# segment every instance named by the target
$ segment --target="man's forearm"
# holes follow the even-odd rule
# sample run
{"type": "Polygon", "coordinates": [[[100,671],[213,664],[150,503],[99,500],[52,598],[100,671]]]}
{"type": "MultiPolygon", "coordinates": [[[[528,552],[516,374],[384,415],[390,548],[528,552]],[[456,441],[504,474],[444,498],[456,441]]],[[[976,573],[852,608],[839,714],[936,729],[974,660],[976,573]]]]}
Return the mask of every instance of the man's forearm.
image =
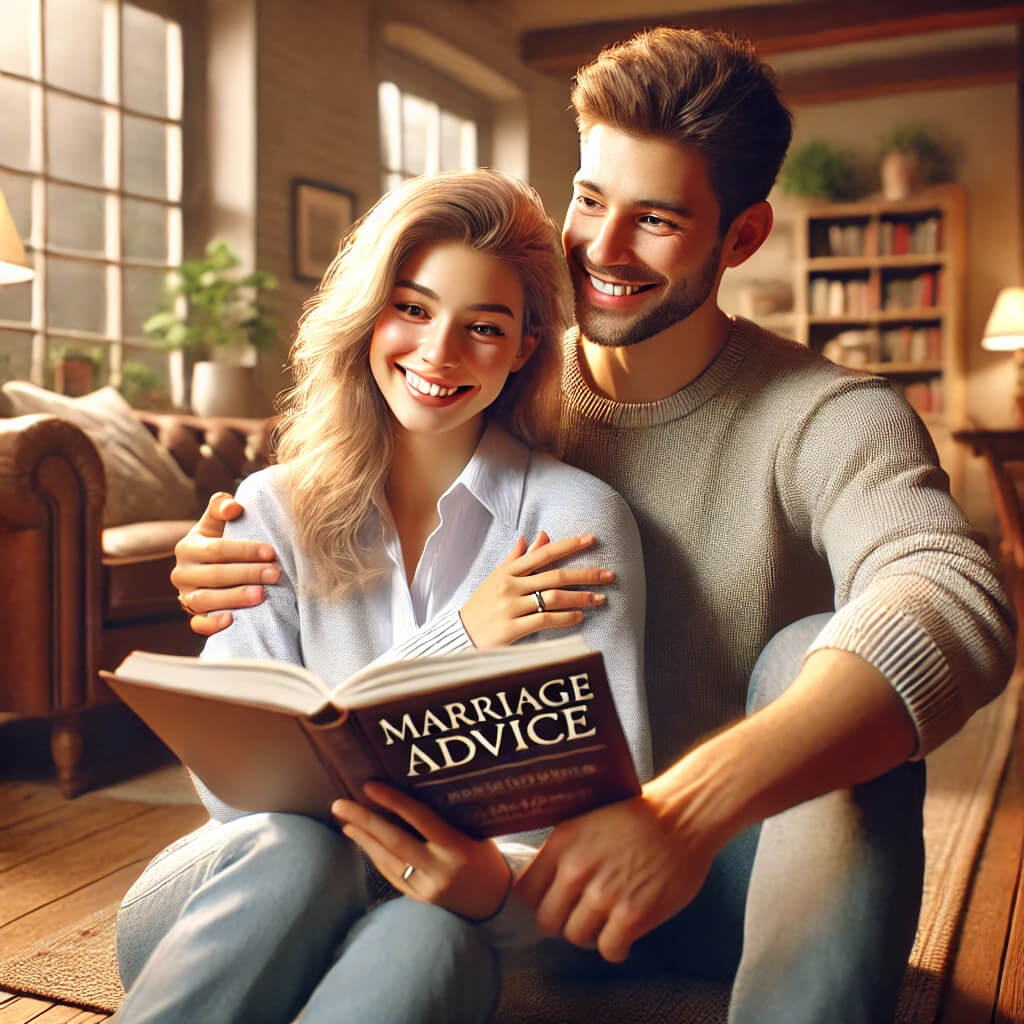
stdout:
{"type": "Polygon", "coordinates": [[[916,750],[917,736],[904,704],[885,678],[869,662],[842,650],[819,650],[809,656],[795,682],[773,704],[705,741],[644,787],[644,799],[653,804],[666,827],[700,846],[719,848],[742,829],[806,800],[877,777],[904,762],[916,750]]]}

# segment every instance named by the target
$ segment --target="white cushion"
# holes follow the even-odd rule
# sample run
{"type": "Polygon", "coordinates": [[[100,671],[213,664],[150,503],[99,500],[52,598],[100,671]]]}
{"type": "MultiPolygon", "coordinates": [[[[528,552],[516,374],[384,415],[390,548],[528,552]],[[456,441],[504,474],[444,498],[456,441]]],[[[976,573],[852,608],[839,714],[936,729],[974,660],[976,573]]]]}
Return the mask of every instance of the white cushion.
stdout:
{"type": "Polygon", "coordinates": [[[84,431],[96,446],[106,472],[107,492],[103,515],[104,527],[144,521],[196,518],[199,510],[193,483],[180,468],[170,453],[160,445],[133,413],[129,405],[115,388],[108,386],[78,398],[70,398],[21,381],[8,381],[1,387],[10,415],[48,413],[70,421],[84,431]]]}

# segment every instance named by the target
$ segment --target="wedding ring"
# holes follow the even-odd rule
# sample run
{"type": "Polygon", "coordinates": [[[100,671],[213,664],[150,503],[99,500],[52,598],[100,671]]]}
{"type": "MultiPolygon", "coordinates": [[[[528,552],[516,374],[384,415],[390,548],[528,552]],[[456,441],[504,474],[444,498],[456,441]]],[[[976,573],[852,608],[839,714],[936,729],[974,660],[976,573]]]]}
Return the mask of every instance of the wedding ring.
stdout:
{"type": "Polygon", "coordinates": [[[414,866],[411,864],[407,864],[401,876],[403,881],[407,881],[413,874],[415,870],[414,866]]]}
{"type": "Polygon", "coordinates": [[[532,595],[536,603],[538,613],[542,613],[546,611],[546,606],[540,591],[534,591],[532,595]]]}
{"type": "Polygon", "coordinates": [[[177,598],[179,604],[184,611],[191,616],[203,615],[203,613],[193,608],[186,600],[181,593],[178,593],[177,598]]]}

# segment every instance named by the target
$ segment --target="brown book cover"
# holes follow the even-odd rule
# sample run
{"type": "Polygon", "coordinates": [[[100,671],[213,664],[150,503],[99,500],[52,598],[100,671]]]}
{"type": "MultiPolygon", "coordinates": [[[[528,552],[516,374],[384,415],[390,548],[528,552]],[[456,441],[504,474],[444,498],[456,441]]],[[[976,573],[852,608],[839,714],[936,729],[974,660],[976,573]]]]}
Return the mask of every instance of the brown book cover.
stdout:
{"type": "Polygon", "coordinates": [[[275,662],[217,661],[135,652],[104,679],[217,797],[241,811],[293,811],[327,819],[331,801],[340,795],[360,799],[363,782],[373,778],[401,788],[467,834],[480,838],[544,827],[612,801],[637,795],[639,785],[615,708],[600,652],[591,652],[578,636],[487,651],[470,651],[370,667],[330,690],[307,669],[275,662]]]}

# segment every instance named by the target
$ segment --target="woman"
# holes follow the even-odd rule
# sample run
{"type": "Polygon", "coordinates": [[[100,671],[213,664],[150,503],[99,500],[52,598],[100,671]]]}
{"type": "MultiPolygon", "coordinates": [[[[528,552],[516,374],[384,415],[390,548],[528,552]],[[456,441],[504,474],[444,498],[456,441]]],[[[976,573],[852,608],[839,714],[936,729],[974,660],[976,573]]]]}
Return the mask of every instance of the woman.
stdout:
{"type": "MultiPolygon", "coordinates": [[[[306,664],[326,678],[343,678],[375,658],[415,656],[417,650],[506,644],[550,628],[579,626],[592,647],[603,651],[631,751],[642,779],[651,774],[641,663],[644,585],[638,533],[623,500],[603,483],[540,452],[556,438],[560,344],[571,313],[571,289],[555,228],[529,186],[491,170],[415,179],[380,201],[351,234],[302,317],[293,354],[296,384],[285,399],[278,465],[248,478],[238,492],[247,516],[232,532],[269,540],[278,552],[283,579],[262,605],[238,613],[232,626],[208,640],[205,656],[273,657],[306,664]],[[559,564],[594,542],[601,537],[603,570],[559,564]]],[[[414,801],[382,785],[371,785],[365,795],[414,827],[416,836],[360,804],[338,800],[333,809],[343,834],[315,820],[280,814],[239,814],[201,791],[213,820],[157,857],[125,898],[118,924],[118,954],[127,996],[119,1015],[125,1022],[214,1020],[319,1021],[483,1021],[491,1015],[499,988],[494,943],[522,936],[522,915],[508,896],[513,872],[532,856],[538,836],[480,842],[459,834],[414,801]],[[369,909],[359,846],[402,896],[369,909]]]]}

